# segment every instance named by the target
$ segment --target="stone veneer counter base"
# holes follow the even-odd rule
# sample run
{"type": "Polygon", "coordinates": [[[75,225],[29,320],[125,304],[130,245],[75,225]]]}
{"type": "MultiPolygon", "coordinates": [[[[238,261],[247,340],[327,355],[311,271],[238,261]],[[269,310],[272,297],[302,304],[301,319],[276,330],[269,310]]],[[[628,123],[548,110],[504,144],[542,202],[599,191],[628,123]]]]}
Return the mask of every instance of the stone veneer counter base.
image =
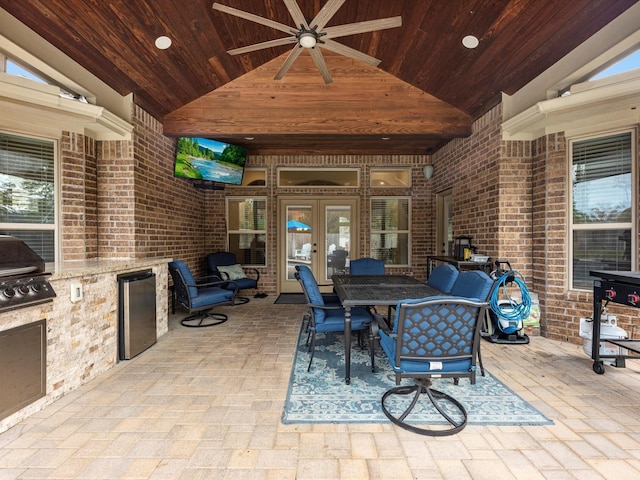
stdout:
{"type": "Polygon", "coordinates": [[[4,431],[53,402],[115,366],[118,362],[118,275],[143,270],[150,270],[156,275],[156,306],[157,334],[158,339],[167,332],[169,308],[168,293],[168,263],[171,259],[156,258],[152,259],[130,259],[73,261],[60,264],[46,264],[47,271],[51,272],[50,282],[57,296],[50,302],[0,313],[0,332],[46,319],[46,395],[8,417],[0,419],[0,432],[4,431]],[[78,287],[82,289],[82,298],[74,302],[71,298],[71,291],[78,287]]]}

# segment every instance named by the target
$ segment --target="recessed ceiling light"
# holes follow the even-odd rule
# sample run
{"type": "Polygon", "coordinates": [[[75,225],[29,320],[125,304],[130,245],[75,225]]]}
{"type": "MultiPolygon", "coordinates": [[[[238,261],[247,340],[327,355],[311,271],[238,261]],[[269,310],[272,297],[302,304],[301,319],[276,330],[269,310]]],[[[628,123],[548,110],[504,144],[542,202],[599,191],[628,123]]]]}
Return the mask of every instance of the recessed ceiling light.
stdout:
{"type": "Polygon", "coordinates": [[[390,137],[386,136],[381,137],[382,140],[386,140],[385,141],[390,139],[390,137]]]}
{"type": "Polygon", "coordinates": [[[462,40],[462,44],[467,48],[472,49],[476,48],[479,44],[479,42],[478,38],[472,35],[466,35],[462,40]]]}
{"type": "Polygon", "coordinates": [[[254,137],[245,137],[245,139],[249,141],[254,140],[254,137]]]}
{"type": "Polygon", "coordinates": [[[155,41],[155,46],[159,49],[163,50],[167,49],[171,46],[172,42],[172,41],[169,37],[165,36],[159,36],[155,41]]]}

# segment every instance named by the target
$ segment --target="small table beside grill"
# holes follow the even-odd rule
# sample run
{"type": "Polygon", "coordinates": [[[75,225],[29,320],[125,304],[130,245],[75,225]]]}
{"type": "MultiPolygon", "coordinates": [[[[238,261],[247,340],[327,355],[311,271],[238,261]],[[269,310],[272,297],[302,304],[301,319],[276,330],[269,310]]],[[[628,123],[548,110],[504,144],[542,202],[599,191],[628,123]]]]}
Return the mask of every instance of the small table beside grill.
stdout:
{"type": "Polygon", "coordinates": [[[351,322],[350,317],[351,307],[376,305],[381,306],[396,305],[398,301],[413,298],[422,298],[430,296],[443,295],[440,291],[428,286],[417,279],[406,275],[359,275],[337,274],[332,276],[335,290],[345,310],[345,382],[350,385],[351,322]]]}
{"type": "MultiPolygon", "coordinates": [[[[593,295],[593,313],[592,348],[593,370],[599,374],[603,374],[605,370],[601,358],[616,358],[616,366],[623,367],[625,355],[600,355],[600,341],[602,302],[605,301],[605,305],[610,302],[633,307],[640,308],[640,272],[612,271],[590,271],[590,275],[598,279],[594,280],[593,295]]],[[[611,339],[607,338],[606,342],[613,344],[635,354],[640,354],[640,340],[618,339],[611,339]]],[[[640,358],[636,356],[628,358],[640,358]]]]}

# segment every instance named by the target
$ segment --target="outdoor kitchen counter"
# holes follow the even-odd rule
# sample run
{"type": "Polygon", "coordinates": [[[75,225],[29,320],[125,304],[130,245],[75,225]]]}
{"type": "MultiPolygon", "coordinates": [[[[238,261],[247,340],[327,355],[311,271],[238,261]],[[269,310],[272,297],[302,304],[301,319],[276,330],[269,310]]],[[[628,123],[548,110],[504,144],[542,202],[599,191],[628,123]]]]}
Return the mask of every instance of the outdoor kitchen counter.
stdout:
{"type": "Polygon", "coordinates": [[[4,431],[56,400],[116,366],[118,362],[118,275],[147,270],[156,274],[156,319],[157,339],[161,338],[168,330],[169,299],[168,290],[168,259],[163,258],[143,259],[101,259],[45,264],[46,272],[50,272],[49,282],[56,294],[55,298],[46,302],[0,313],[0,333],[45,321],[46,338],[41,338],[41,343],[46,346],[46,355],[42,355],[42,360],[46,359],[46,395],[5,418],[0,418],[0,432],[4,431]]]}
{"type": "Polygon", "coordinates": [[[52,263],[46,263],[46,271],[52,272],[51,280],[67,279],[92,275],[112,273],[121,273],[148,269],[164,265],[165,268],[172,259],[168,258],[147,258],[143,259],[94,259],[52,263]]]}

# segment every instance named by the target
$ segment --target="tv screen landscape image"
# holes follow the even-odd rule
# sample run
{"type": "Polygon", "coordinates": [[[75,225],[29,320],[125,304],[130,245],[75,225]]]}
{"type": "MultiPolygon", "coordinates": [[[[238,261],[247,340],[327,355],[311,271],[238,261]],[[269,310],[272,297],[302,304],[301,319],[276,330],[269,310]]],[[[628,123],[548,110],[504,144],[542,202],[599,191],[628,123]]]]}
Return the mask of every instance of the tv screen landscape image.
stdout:
{"type": "Polygon", "coordinates": [[[177,141],[176,158],[174,172],[176,177],[216,182],[237,185],[241,185],[247,155],[247,151],[245,147],[230,144],[206,138],[196,137],[180,137],[177,141]]]}

